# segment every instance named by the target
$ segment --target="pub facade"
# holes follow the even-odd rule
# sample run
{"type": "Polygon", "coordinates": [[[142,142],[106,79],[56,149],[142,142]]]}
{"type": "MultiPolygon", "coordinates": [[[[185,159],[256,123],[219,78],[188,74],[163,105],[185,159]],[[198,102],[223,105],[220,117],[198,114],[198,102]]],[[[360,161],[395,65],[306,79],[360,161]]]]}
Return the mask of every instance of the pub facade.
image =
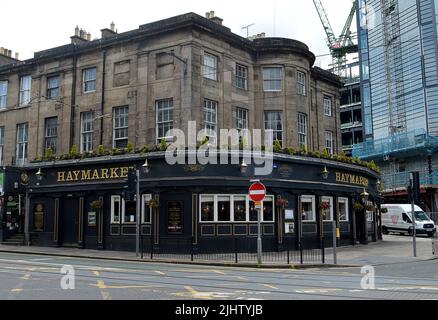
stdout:
{"type": "Polygon", "coordinates": [[[126,197],[129,170],[138,169],[140,174],[140,234],[149,246],[152,242],[155,249],[169,249],[186,251],[189,246],[205,251],[209,248],[216,250],[222,248],[226,251],[232,239],[250,239],[257,236],[258,215],[253,203],[248,196],[250,181],[257,177],[267,186],[267,195],[262,204],[261,218],[263,239],[267,250],[280,250],[287,243],[290,249],[297,248],[300,242],[307,248],[319,248],[323,237],[326,245],[330,247],[334,220],[340,231],[339,245],[350,245],[360,242],[376,241],[381,238],[380,221],[380,201],[378,187],[378,174],[368,168],[326,159],[279,154],[275,154],[272,174],[262,177],[254,176],[256,165],[249,165],[242,171],[242,165],[200,164],[168,165],[163,152],[157,152],[144,155],[135,154],[97,159],[87,159],[76,162],[37,163],[28,168],[30,183],[27,189],[28,200],[29,238],[32,245],[77,247],[91,249],[124,250],[135,250],[137,221],[137,199],[126,197]],[[368,194],[368,199],[363,199],[364,191],[368,194]]]}

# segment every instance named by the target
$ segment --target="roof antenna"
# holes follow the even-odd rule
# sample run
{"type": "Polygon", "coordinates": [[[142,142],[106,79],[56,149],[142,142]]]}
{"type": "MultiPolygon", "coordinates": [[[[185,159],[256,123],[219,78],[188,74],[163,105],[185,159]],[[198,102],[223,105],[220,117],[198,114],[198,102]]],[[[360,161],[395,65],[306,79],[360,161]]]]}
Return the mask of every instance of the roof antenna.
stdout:
{"type": "Polygon", "coordinates": [[[241,30],[242,30],[246,29],[247,33],[246,31],[247,35],[247,38],[249,38],[249,29],[250,27],[256,25],[253,23],[242,27],[241,30]]]}

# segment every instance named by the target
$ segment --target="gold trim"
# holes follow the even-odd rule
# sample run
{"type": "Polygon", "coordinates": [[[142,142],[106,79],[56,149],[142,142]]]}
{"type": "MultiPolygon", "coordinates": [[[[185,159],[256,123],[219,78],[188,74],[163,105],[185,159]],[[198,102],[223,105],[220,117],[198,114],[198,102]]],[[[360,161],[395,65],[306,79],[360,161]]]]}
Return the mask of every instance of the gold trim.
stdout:
{"type": "Polygon", "coordinates": [[[54,226],[54,242],[58,242],[58,236],[59,230],[58,232],[59,222],[59,198],[56,198],[55,201],[55,209],[54,226]]]}
{"type": "Polygon", "coordinates": [[[198,244],[198,234],[197,226],[198,218],[197,220],[198,214],[197,216],[198,208],[198,195],[196,194],[192,194],[192,230],[193,244],[196,245],[198,244]]]}

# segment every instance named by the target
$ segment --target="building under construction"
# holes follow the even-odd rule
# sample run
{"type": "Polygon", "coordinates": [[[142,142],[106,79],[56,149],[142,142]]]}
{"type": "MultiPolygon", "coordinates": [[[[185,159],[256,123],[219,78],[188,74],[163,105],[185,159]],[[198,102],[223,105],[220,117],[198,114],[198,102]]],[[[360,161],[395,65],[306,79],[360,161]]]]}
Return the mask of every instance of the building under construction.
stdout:
{"type": "Polygon", "coordinates": [[[438,9],[434,0],[358,0],[358,10],[362,97],[364,113],[365,142],[354,146],[353,155],[366,160],[373,160],[382,166],[384,193],[387,202],[408,202],[407,188],[409,181],[409,171],[419,171],[421,176],[423,210],[438,211],[438,118],[437,19],[438,9]]]}

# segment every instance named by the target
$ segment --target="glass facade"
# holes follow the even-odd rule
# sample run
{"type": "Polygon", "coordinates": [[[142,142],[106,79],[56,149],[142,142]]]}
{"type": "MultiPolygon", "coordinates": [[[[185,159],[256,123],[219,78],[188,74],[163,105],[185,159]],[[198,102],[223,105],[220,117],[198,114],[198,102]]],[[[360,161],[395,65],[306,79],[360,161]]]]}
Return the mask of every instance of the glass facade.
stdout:
{"type": "Polygon", "coordinates": [[[436,64],[437,56],[436,0],[392,0],[383,2],[379,0],[359,0],[359,43],[361,62],[361,72],[364,108],[365,138],[382,139],[392,135],[425,128],[432,135],[438,136],[438,76],[436,64]]]}

